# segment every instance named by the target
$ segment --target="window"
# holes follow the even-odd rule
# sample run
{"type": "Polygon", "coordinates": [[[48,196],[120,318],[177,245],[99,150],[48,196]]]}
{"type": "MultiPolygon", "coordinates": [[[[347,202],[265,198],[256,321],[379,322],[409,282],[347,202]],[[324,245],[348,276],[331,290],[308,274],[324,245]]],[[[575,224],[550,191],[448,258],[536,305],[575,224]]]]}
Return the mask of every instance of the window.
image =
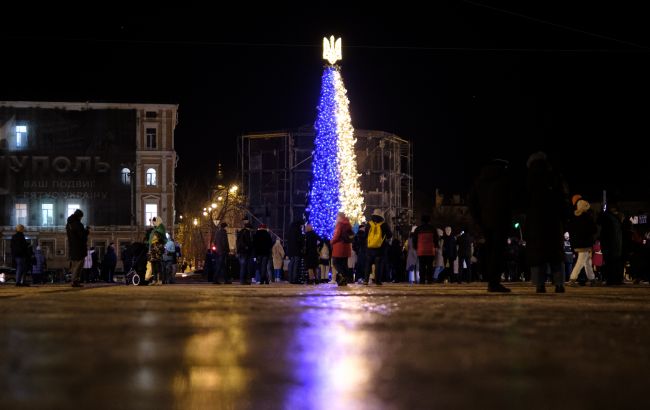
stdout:
{"type": "Polygon", "coordinates": [[[146,185],[149,186],[155,186],[157,185],[156,176],[156,170],[152,168],[148,168],[146,172],[146,185]]]}
{"type": "Polygon", "coordinates": [[[126,168],[123,168],[121,171],[121,179],[123,184],[125,185],[129,185],[130,183],[130,173],[131,173],[130,169],[126,168]]]}
{"type": "Polygon", "coordinates": [[[27,145],[27,126],[23,125],[19,125],[15,127],[16,133],[16,148],[25,148],[27,145]]]}
{"type": "Polygon", "coordinates": [[[145,204],[145,225],[150,226],[152,225],[151,220],[153,218],[158,216],[157,211],[157,204],[145,204]]]}
{"type": "Polygon", "coordinates": [[[156,143],[156,136],[157,132],[156,128],[146,128],[146,147],[149,149],[155,149],[157,144],[156,143]]]}
{"type": "Polygon", "coordinates": [[[68,204],[67,207],[67,215],[70,216],[78,209],[80,209],[80,205],[78,204],[68,204]]]}
{"type": "Polygon", "coordinates": [[[42,226],[53,226],[54,224],[53,213],[53,204],[49,203],[43,203],[42,206],[42,226]]]}
{"type": "Polygon", "coordinates": [[[15,205],[16,219],[16,224],[18,224],[27,225],[27,204],[23,203],[18,203],[15,205]]]}
{"type": "Polygon", "coordinates": [[[148,118],[157,118],[157,112],[155,111],[146,111],[145,113],[145,117],[148,118]]]}

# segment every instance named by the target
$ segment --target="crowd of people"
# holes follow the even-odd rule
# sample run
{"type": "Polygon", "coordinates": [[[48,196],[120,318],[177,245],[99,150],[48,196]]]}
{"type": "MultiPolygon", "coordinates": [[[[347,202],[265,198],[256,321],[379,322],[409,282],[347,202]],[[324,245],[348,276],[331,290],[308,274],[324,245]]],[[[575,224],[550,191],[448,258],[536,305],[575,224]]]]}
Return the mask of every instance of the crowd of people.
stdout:
{"type": "MultiPolygon", "coordinates": [[[[568,187],[559,173],[554,170],[544,153],[538,152],[530,156],[526,164],[528,171],[525,187],[515,187],[507,160],[492,160],[483,167],[469,195],[469,206],[474,224],[470,227],[435,226],[427,214],[405,234],[400,228],[393,232],[381,209],[375,209],[367,222],[352,226],[346,215],[339,212],[331,239],[319,237],[309,223],[302,219],[292,222],[283,241],[261,223],[256,229],[247,218],[236,234],[236,242],[231,249],[226,222],[220,222],[202,266],[208,280],[216,284],[229,284],[236,280],[245,285],[286,281],[292,284],[335,283],[342,287],[352,283],[381,285],[385,282],[407,282],[424,284],[484,281],[489,292],[510,292],[501,282],[530,281],[539,293],[546,292],[546,284],[551,281],[557,293],[565,292],[565,286],[623,284],[624,272],[636,283],[650,279],[650,233],[634,229],[630,219],[624,217],[613,200],[596,213],[587,199],[578,194],[570,196],[568,187]],[[513,236],[512,223],[514,213],[523,216],[523,232],[513,236]]],[[[180,245],[168,234],[160,217],[154,217],[143,241],[125,245],[120,251],[124,273],[133,270],[145,275],[145,284],[154,285],[174,283],[181,256],[180,245]]],[[[100,263],[97,249],[88,246],[89,228],[82,223],[83,212],[77,209],[67,220],[66,230],[68,241],[72,287],[81,287],[83,282],[113,281],[118,258],[114,244],[110,242],[100,263]]],[[[26,273],[31,272],[34,279],[46,271],[46,259],[39,245],[34,251],[25,238],[23,225],[18,225],[10,243],[16,269],[16,286],[27,286],[26,273]]]]}

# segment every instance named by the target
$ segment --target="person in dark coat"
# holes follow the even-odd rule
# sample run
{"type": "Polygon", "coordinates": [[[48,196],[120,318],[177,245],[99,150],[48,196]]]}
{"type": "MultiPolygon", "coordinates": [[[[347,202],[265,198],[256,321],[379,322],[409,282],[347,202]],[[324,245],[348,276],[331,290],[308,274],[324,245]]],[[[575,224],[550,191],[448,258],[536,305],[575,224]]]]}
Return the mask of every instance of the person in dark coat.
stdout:
{"type": "Polygon", "coordinates": [[[236,243],[236,251],[239,261],[239,266],[240,284],[245,285],[251,285],[251,274],[254,269],[253,256],[253,239],[252,226],[247,219],[243,219],[244,227],[237,232],[236,243]]]}
{"type": "Polygon", "coordinates": [[[601,228],[600,235],[600,242],[603,255],[603,261],[602,272],[607,286],[614,286],[623,284],[624,265],[623,250],[623,227],[620,214],[616,203],[610,200],[607,209],[600,214],[597,221],[601,228]]]}
{"type": "Polygon", "coordinates": [[[80,278],[80,273],[83,266],[84,260],[87,255],[87,245],[89,233],[89,229],[82,224],[83,212],[78,208],[73,214],[68,217],[66,227],[66,231],[68,242],[68,244],[72,284],[73,287],[81,287],[80,278]]]}
{"type": "Polygon", "coordinates": [[[272,253],[273,242],[270,233],[269,233],[265,224],[261,224],[253,237],[253,245],[255,258],[257,267],[260,273],[260,284],[270,284],[269,263],[272,253]]]}
{"type": "Polygon", "coordinates": [[[538,293],[545,293],[546,272],[550,272],[552,275],[556,293],[564,293],[564,223],[569,206],[567,189],[562,178],[551,166],[543,152],[538,152],[531,155],[527,162],[528,171],[527,184],[528,201],[527,205],[525,229],[526,247],[528,261],[531,271],[531,277],[538,293]]]}
{"type": "Polygon", "coordinates": [[[307,224],[305,227],[305,252],[304,259],[305,267],[308,272],[308,279],[310,284],[316,284],[316,279],[315,275],[319,262],[318,239],[319,241],[318,235],[314,232],[311,224],[307,224]]]}
{"type": "Polygon", "coordinates": [[[352,247],[354,251],[357,255],[357,259],[355,269],[355,279],[363,278],[365,273],[367,253],[367,235],[366,224],[362,223],[359,228],[356,234],[353,242],[352,247]]]}
{"type": "Polygon", "coordinates": [[[214,284],[221,284],[222,282],[228,284],[232,283],[230,278],[226,270],[226,260],[229,254],[230,250],[227,231],[227,222],[221,222],[218,229],[215,234],[215,238],[214,243],[216,248],[215,253],[215,263],[214,284]]]}
{"type": "Polygon", "coordinates": [[[204,261],[204,271],[206,275],[208,282],[213,282],[216,280],[214,275],[215,269],[215,254],[213,249],[209,248],[206,253],[204,261]]]}
{"type": "Polygon", "coordinates": [[[114,246],[114,243],[110,243],[107,249],[102,263],[103,267],[102,269],[105,273],[105,278],[108,283],[113,283],[113,274],[114,274],[117,261],[117,257],[114,246]]]}
{"type": "Polygon", "coordinates": [[[470,283],[472,279],[471,259],[472,255],[472,242],[473,240],[469,234],[462,228],[460,235],[456,239],[458,253],[459,284],[464,280],[468,283],[470,283]]]}
{"type": "Polygon", "coordinates": [[[132,247],[130,243],[121,247],[121,259],[123,263],[123,270],[126,275],[129,271],[130,271],[133,266],[133,256],[134,258],[132,247]]]}
{"type": "Polygon", "coordinates": [[[299,219],[292,222],[287,233],[286,242],[286,255],[289,259],[288,271],[290,283],[295,284],[299,283],[300,267],[300,260],[302,257],[304,238],[302,231],[303,220],[299,219]]]}
{"type": "Polygon", "coordinates": [[[27,264],[30,258],[28,247],[29,247],[24,235],[24,227],[21,223],[16,226],[16,232],[11,239],[11,251],[14,261],[16,269],[16,286],[20,287],[23,286],[29,286],[29,284],[24,282],[27,270],[27,264]]]}
{"type": "Polygon", "coordinates": [[[506,242],[509,232],[512,214],[513,193],[509,164],[506,160],[495,159],[483,167],[470,193],[470,211],[474,220],[483,232],[485,243],[482,247],[483,251],[480,257],[483,261],[485,269],[484,276],[488,283],[488,292],[511,292],[509,289],[500,284],[500,279],[505,263],[504,259],[506,242]]]}
{"type": "Polygon", "coordinates": [[[570,236],[572,239],[574,251],[578,253],[578,257],[570,275],[569,282],[569,286],[575,286],[580,272],[584,268],[588,279],[591,283],[591,287],[595,285],[595,276],[593,271],[591,254],[595,236],[597,232],[597,226],[593,216],[590,210],[590,203],[583,199],[578,199],[576,205],[574,215],[570,222],[570,236]]]}
{"type": "Polygon", "coordinates": [[[443,246],[442,250],[443,254],[443,262],[445,268],[443,272],[443,278],[445,277],[449,278],[449,282],[452,283],[455,281],[460,283],[458,276],[454,271],[454,263],[457,257],[457,248],[456,237],[451,233],[453,232],[451,226],[447,226],[444,230],[443,238],[443,246]]]}

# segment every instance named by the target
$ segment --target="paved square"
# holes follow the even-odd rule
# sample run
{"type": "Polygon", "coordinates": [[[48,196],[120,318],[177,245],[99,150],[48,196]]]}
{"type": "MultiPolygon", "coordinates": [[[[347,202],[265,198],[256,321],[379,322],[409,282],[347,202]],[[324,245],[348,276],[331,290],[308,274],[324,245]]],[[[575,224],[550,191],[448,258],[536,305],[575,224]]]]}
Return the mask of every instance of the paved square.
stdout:
{"type": "Polygon", "coordinates": [[[337,288],[333,285],[305,286],[278,285],[264,286],[183,284],[157,287],[90,286],[80,289],[59,285],[18,288],[8,285],[0,286],[0,378],[2,385],[0,409],[48,408],[139,409],[269,408],[290,409],[566,408],[638,409],[650,406],[650,289],[647,285],[612,288],[569,288],[566,294],[536,295],[531,287],[515,284],[513,294],[486,294],[483,284],[418,286],[398,285],[337,288]]]}

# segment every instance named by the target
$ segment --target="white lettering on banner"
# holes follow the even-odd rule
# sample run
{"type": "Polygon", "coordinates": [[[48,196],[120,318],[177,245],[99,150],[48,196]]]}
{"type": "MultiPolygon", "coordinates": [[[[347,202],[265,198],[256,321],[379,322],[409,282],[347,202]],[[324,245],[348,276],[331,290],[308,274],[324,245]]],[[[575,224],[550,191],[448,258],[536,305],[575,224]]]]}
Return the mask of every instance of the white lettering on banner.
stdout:
{"type": "Polygon", "coordinates": [[[110,163],[101,160],[101,156],[76,156],[72,157],[62,156],[57,156],[52,159],[48,156],[28,156],[4,155],[0,157],[0,171],[8,168],[15,173],[19,173],[27,169],[31,160],[31,172],[35,174],[46,174],[53,170],[60,174],[71,172],[78,174],[89,174],[93,173],[104,174],[109,172],[111,167],[110,163]]]}

